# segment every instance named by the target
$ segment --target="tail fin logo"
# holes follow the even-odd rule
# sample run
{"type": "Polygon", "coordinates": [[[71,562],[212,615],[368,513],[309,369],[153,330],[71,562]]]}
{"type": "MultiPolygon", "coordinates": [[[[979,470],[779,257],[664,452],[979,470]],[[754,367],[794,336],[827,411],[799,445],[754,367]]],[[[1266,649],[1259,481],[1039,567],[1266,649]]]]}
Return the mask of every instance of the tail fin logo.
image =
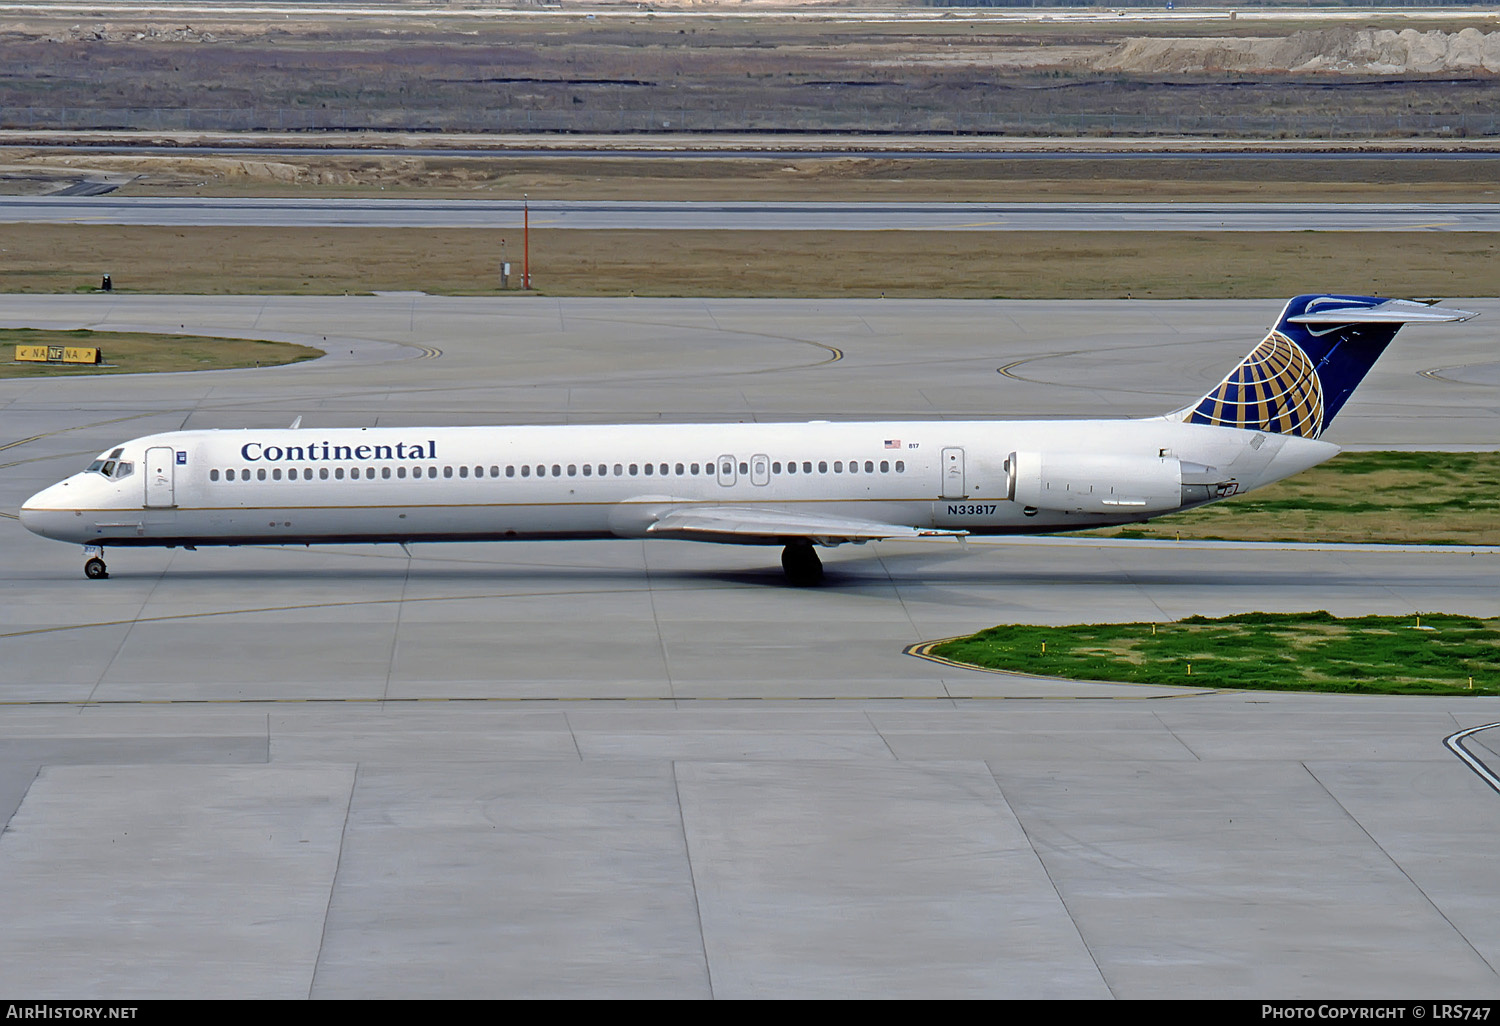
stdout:
{"type": "Polygon", "coordinates": [[[1257,428],[1283,434],[1317,438],[1324,427],[1323,387],[1313,363],[1301,348],[1282,332],[1273,330],[1219,386],[1201,400],[1184,418],[1187,422],[1242,428],[1257,428]]]}

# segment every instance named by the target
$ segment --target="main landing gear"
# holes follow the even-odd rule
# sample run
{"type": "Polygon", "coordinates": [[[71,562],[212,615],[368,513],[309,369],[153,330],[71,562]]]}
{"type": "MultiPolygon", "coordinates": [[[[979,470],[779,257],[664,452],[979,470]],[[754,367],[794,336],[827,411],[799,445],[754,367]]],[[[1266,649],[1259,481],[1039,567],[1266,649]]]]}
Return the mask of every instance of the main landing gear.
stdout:
{"type": "Polygon", "coordinates": [[[90,546],[85,548],[86,561],[84,565],[84,573],[87,578],[92,580],[107,579],[109,576],[106,565],[102,557],[104,552],[100,546],[90,546]]]}
{"type": "Polygon", "coordinates": [[[812,544],[806,541],[796,541],[785,546],[782,556],[782,564],[788,583],[797,586],[809,586],[819,584],[823,578],[823,566],[812,544]]]}

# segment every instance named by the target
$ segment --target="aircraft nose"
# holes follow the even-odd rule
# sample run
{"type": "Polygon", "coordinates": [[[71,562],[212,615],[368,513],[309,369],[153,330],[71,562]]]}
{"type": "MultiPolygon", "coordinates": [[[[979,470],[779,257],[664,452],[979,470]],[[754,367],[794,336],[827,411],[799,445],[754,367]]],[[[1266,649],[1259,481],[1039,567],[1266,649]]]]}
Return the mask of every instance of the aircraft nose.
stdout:
{"type": "Polygon", "coordinates": [[[68,518],[69,508],[64,505],[69,495],[66,481],[38,492],[23,503],[19,512],[19,518],[23,526],[34,533],[47,537],[56,537],[68,518]]]}

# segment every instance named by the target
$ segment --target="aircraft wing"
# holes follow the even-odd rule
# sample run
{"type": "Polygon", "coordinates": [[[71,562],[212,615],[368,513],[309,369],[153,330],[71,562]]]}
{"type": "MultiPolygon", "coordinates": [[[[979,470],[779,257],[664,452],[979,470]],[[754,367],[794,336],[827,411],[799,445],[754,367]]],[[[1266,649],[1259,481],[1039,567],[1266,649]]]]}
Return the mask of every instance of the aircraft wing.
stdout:
{"type": "Polygon", "coordinates": [[[803,538],[826,544],[896,538],[945,537],[965,536],[967,531],[920,528],[877,521],[771,507],[752,507],[693,505],[671,509],[659,517],[647,530],[652,535],[701,540],[747,541],[758,540],[780,543],[790,539],[803,538]]]}

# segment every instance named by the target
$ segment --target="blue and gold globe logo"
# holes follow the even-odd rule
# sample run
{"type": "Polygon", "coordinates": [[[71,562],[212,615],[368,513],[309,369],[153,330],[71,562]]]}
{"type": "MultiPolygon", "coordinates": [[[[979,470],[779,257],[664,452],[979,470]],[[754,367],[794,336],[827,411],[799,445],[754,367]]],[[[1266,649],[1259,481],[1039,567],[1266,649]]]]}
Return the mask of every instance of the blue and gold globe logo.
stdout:
{"type": "Polygon", "coordinates": [[[1252,353],[1214,390],[1201,400],[1186,419],[1190,422],[1242,428],[1253,428],[1283,434],[1314,438],[1320,434],[1323,426],[1323,392],[1316,370],[1303,350],[1282,333],[1273,330],[1252,353]]]}

